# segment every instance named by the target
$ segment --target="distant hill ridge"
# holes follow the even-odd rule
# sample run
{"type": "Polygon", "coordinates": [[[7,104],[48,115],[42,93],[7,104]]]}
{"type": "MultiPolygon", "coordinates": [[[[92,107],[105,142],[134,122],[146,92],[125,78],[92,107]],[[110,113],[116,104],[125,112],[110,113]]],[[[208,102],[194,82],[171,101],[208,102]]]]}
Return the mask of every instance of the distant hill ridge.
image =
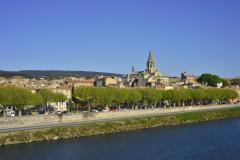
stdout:
{"type": "Polygon", "coordinates": [[[30,70],[12,71],[4,71],[0,70],[0,76],[6,77],[17,76],[22,76],[32,78],[52,78],[69,77],[73,76],[76,77],[85,77],[90,78],[94,77],[98,75],[111,76],[123,76],[122,74],[110,73],[103,72],[85,71],[74,71],[56,70],[30,70]]]}

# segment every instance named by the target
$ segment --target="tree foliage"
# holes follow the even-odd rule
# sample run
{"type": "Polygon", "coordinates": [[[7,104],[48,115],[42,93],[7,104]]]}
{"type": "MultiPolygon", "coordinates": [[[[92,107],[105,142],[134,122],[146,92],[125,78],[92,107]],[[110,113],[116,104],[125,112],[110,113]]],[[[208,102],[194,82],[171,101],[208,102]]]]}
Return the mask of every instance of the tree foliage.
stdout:
{"type": "Polygon", "coordinates": [[[41,96],[43,100],[44,105],[45,104],[53,102],[62,102],[67,100],[67,98],[64,94],[60,93],[56,93],[50,90],[46,89],[41,89],[36,93],[41,96]]]}
{"type": "Polygon", "coordinates": [[[60,93],[55,93],[49,90],[41,90],[37,93],[33,93],[30,91],[26,89],[10,86],[0,86],[0,104],[4,106],[15,106],[19,108],[21,108],[32,105],[37,105],[49,102],[56,102],[63,101],[67,100],[66,96],[60,93]]]}
{"type": "Polygon", "coordinates": [[[132,105],[140,104],[142,105],[149,104],[154,106],[158,103],[162,103],[167,100],[173,106],[183,104],[195,105],[200,104],[211,103],[215,101],[228,101],[232,99],[237,98],[238,96],[237,92],[231,89],[227,89],[209,88],[205,89],[201,88],[191,89],[178,89],[163,91],[156,90],[152,88],[136,89],[132,89],[110,88],[86,87],[80,87],[75,89],[73,96],[79,99],[87,101],[91,106],[102,105],[110,105],[114,103],[117,104],[124,104],[126,103],[132,105]]]}
{"type": "Polygon", "coordinates": [[[42,97],[36,94],[32,93],[32,92],[25,89],[14,87],[10,86],[6,87],[1,86],[0,89],[0,104],[2,104],[4,106],[16,106],[20,108],[21,108],[28,105],[36,105],[41,103],[42,101],[42,97]]]}
{"type": "Polygon", "coordinates": [[[220,78],[219,76],[207,73],[205,73],[201,75],[197,80],[198,82],[202,84],[206,84],[208,86],[217,87],[217,84],[222,82],[222,86],[225,87],[229,85],[227,81],[227,80],[220,78]]]}
{"type": "Polygon", "coordinates": [[[199,83],[208,85],[209,86],[217,87],[217,84],[221,82],[221,80],[219,76],[210,74],[209,73],[205,73],[203,74],[197,79],[199,83]]]}

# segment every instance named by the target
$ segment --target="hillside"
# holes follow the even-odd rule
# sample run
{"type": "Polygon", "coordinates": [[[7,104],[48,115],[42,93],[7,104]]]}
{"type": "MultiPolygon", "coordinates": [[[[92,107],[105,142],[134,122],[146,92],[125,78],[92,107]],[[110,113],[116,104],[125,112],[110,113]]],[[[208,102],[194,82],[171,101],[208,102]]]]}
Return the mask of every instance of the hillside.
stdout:
{"type": "Polygon", "coordinates": [[[72,71],[54,70],[24,70],[20,71],[0,71],[0,76],[6,77],[17,76],[22,76],[32,78],[43,78],[41,77],[48,78],[53,78],[68,77],[72,76],[77,77],[85,77],[89,78],[93,77],[97,75],[112,76],[124,76],[121,74],[110,73],[102,72],[84,71],[72,71]]]}

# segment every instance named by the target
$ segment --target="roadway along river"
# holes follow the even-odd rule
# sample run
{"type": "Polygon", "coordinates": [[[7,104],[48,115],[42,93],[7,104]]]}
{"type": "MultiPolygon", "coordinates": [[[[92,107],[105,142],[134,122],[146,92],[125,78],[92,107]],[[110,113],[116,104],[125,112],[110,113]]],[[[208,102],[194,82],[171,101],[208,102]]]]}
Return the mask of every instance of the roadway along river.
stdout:
{"type": "Polygon", "coordinates": [[[222,120],[207,122],[196,124],[163,128],[158,128],[148,129],[116,134],[87,137],[47,142],[40,142],[36,143],[15,145],[0,147],[0,160],[13,160],[17,159],[28,160],[98,160],[134,160],[132,159],[141,160],[162,160],[167,159],[171,160],[175,159],[180,160],[188,160],[192,159],[197,160],[235,160],[240,159],[240,119],[229,119],[227,120],[222,120]]]}

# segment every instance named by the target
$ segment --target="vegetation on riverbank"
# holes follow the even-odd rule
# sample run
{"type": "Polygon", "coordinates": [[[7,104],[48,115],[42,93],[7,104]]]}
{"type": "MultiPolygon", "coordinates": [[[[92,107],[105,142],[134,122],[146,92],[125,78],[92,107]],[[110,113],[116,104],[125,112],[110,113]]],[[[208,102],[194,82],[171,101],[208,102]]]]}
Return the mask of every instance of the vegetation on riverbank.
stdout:
{"type": "Polygon", "coordinates": [[[135,108],[136,106],[139,108],[144,108],[149,107],[153,108],[160,107],[173,107],[180,106],[178,107],[187,106],[202,105],[206,105],[214,103],[227,102],[238,97],[238,95],[236,91],[232,89],[224,88],[204,88],[184,89],[162,90],[158,90],[151,88],[127,88],[129,89],[123,88],[112,88],[90,87],[79,87],[74,90],[73,95],[73,99],[85,102],[80,104],[81,106],[89,109],[92,108],[97,108],[100,106],[114,106],[119,108],[122,106],[129,108],[135,108]]]}
{"type": "Polygon", "coordinates": [[[44,89],[39,89],[37,93],[33,93],[29,90],[26,89],[13,86],[0,86],[0,104],[4,106],[11,106],[24,107],[28,105],[35,105],[47,103],[52,102],[66,101],[67,99],[67,98],[64,94],[60,93],[56,93],[50,90],[44,89]]]}
{"type": "Polygon", "coordinates": [[[68,99],[67,98],[64,94],[60,93],[56,93],[50,90],[44,89],[40,89],[37,93],[33,93],[29,90],[22,88],[11,86],[0,86],[0,112],[2,107],[3,107],[3,114],[5,114],[5,108],[12,106],[17,107],[17,109],[21,110],[25,108],[30,108],[36,105],[44,104],[45,106],[47,103],[54,102],[60,102],[65,101],[68,99]]]}
{"type": "MultiPolygon", "coordinates": [[[[116,88],[108,87],[104,88],[98,87],[79,87],[72,90],[73,95],[72,99],[75,104],[69,105],[69,109],[74,110],[77,108],[81,108],[89,111],[94,108],[102,108],[102,109],[106,106],[114,106],[115,109],[126,108],[145,108],[168,107],[201,105],[205,105],[215,103],[219,103],[222,101],[227,102],[238,97],[237,91],[231,89],[223,88],[203,88],[187,89],[161,90],[157,90],[153,88],[116,88]]],[[[21,111],[22,110],[27,108],[31,108],[37,105],[42,105],[47,106],[48,103],[55,102],[61,102],[69,100],[64,94],[60,93],[56,93],[50,90],[45,89],[41,89],[34,93],[26,89],[12,86],[0,86],[0,113],[2,109],[2,111],[4,116],[6,107],[12,106],[21,111]]]]}
{"type": "Polygon", "coordinates": [[[27,131],[20,131],[8,133],[0,133],[0,145],[16,144],[21,143],[30,143],[36,141],[42,141],[53,140],[86,136],[105,134],[120,132],[146,128],[157,127],[163,127],[165,126],[178,125],[206,121],[218,119],[223,119],[227,118],[240,117],[240,108],[232,108],[228,109],[216,110],[197,112],[187,113],[183,113],[174,115],[160,116],[149,117],[124,120],[98,123],[84,124],[76,126],[67,126],[47,129],[43,129],[27,131]]]}

